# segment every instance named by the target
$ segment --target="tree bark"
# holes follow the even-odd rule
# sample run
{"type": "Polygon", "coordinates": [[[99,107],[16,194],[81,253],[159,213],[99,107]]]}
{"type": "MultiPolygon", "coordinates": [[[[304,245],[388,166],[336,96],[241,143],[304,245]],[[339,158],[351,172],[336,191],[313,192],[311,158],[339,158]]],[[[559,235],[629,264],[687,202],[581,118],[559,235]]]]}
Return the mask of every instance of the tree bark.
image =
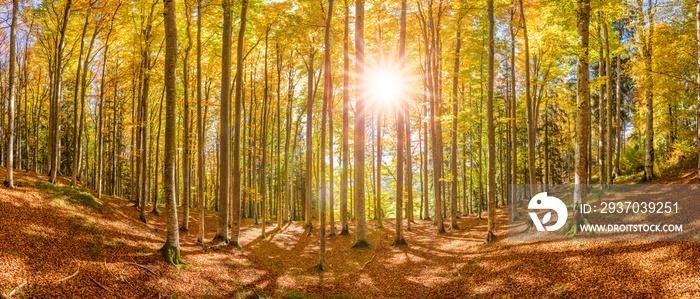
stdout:
{"type": "Polygon", "coordinates": [[[65,6],[63,17],[61,22],[61,26],[59,42],[56,46],[53,80],[52,85],[52,96],[50,108],[49,135],[49,163],[50,177],[49,182],[55,185],[60,165],[60,109],[61,87],[63,65],[63,54],[66,31],[67,26],[72,3],[72,0],[68,0],[65,6]]]}
{"type": "Polygon", "coordinates": [[[176,90],[177,42],[176,13],[175,0],[164,0],[164,20],[166,49],[165,56],[165,72],[164,76],[166,95],[166,114],[165,137],[164,168],[164,196],[166,204],[167,226],[167,237],[165,245],[161,249],[165,260],[175,265],[184,264],[180,256],[180,249],[176,202],[174,197],[175,185],[175,178],[176,174],[174,170],[176,145],[175,135],[176,131],[176,90]]]}
{"type": "MultiPolygon", "coordinates": [[[[243,48],[247,18],[247,13],[249,1],[243,0],[241,4],[241,27],[238,35],[237,50],[237,56],[235,94],[235,120],[234,137],[233,160],[233,182],[231,198],[233,210],[231,212],[232,221],[231,234],[231,244],[239,248],[240,220],[241,190],[240,148],[241,130],[241,108],[243,99],[242,95],[243,63],[244,58],[243,53],[243,48]]],[[[230,173],[230,161],[225,165],[228,173],[230,173]]],[[[222,65],[230,67],[230,58],[228,63],[222,65]]],[[[230,72],[225,79],[230,80],[230,72]]],[[[227,3],[229,0],[225,0],[227,3]]]]}
{"type": "Polygon", "coordinates": [[[202,50],[201,35],[202,31],[201,20],[202,0],[197,0],[197,75],[196,73],[197,87],[196,93],[197,101],[197,177],[198,181],[197,186],[197,194],[200,212],[200,222],[199,233],[197,243],[204,245],[205,215],[205,207],[204,202],[206,198],[205,191],[205,157],[204,146],[205,140],[204,121],[202,113],[202,99],[201,88],[202,90],[201,54],[202,50]]]}
{"type": "Polygon", "coordinates": [[[535,163],[535,150],[536,126],[534,112],[535,114],[535,106],[533,103],[531,96],[530,67],[529,44],[529,40],[527,30],[526,19],[524,13],[523,4],[523,0],[518,0],[519,3],[522,25],[524,33],[525,55],[525,74],[527,121],[528,145],[528,158],[529,188],[530,196],[534,196],[536,194],[537,184],[535,172],[536,168],[535,163]]]}
{"type": "Polygon", "coordinates": [[[16,50],[16,33],[18,9],[18,0],[12,0],[12,12],[10,32],[9,74],[8,79],[8,101],[9,99],[8,107],[8,124],[7,145],[6,162],[7,174],[5,184],[10,188],[14,188],[13,175],[14,162],[13,157],[14,133],[15,129],[14,96],[15,98],[14,86],[16,50]]]}
{"type": "MultiPolygon", "coordinates": [[[[220,136],[219,181],[220,186],[219,191],[219,210],[218,229],[214,240],[226,243],[230,242],[229,235],[228,221],[229,213],[229,198],[234,196],[230,196],[229,192],[231,183],[231,166],[230,133],[231,123],[230,119],[231,101],[230,96],[231,66],[232,5],[231,0],[223,0],[222,4],[223,14],[222,59],[221,100],[220,119],[221,117],[219,132],[220,136]]],[[[242,73],[240,67],[242,63],[237,63],[236,82],[236,117],[240,112],[240,86],[242,73]]],[[[242,52],[242,43],[239,43],[237,53],[239,57],[242,52]]],[[[234,141],[234,148],[238,147],[240,143],[240,138],[234,141]]],[[[248,1],[243,0],[244,10],[248,1]]],[[[236,126],[236,132],[240,132],[240,127],[236,126]]],[[[240,178],[239,172],[234,170],[236,175],[240,178]]],[[[239,155],[234,155],[236,161],[239,155]]],[[[244,21],[240,28],[244,28],[244,21]]]]}
{"type": "Polygon", "coordinates": [[[355,0],[355,40],[356,66],[355,70],[356,74],[356,100],[354,136],[354,164],[355,168],[354,173],[354,193],[356,225],[356,241],[353,247],[369,247],[366,237],[365,198],[365,188],[364,184],[365,176],[364,172],[365,164],[365,116],[366,110],[365,106],[364,83],[365,63],[364,50],[364,0],[355,0]]]}
{"type": "Polygon", "coordinates": [[[489,61],[487,115],[488,147],[488,222],[486,242],[489,243],[494,241],[495,218],[496,206],[496,156],[495,135],[494,112],[494,59],[495,55],[494,40],[494,29],[495,25],[494,16],[494,0],[488,0],[488,7],[489,31],[489,61]]]}
{"type": "Polygon", "coordinates": [[[190,110],[189,87],[189,57],[192,44],[192,38],[190,29],[191,15],[189,1],[185,1],[186,13],[186,30],[188,43],[185,52],[183,63],[183,87],[184,91],[183,98],[184,102],[183,119],[183,153],[182,166],[183,202],[183,217],[182,224],[180,228],[185,233],[189,232],[191,183],[190,156],[190,110]]]}
{"type": "Polygon", "coordinates": [[[577,31],[578,35],[577,64],[577,100],[575,148],[575,175],[574,198],[574,214],[575,222],[572,227],[576,233],[577,226],[581,221],[581,215],[579,212],[579,206],[586,201],[587,187],[581,184],[585,184],[588,176],[588,147],[590,128],[590,118],[589,120],[590,106],[589,71],[588,57],[589,51],[589,31],[590,9],[590,0],[578,0],[577,7],[577,31]]]}
{"type": "Polygon", "coordinates": [[[606,72],[607,78],[606,82],[607,94],[607,104],[608,104],[606,121],[607,133],[607,140],[606,159],[607,163],[606,168],[606,183],[611,186],[613,182],[613,152],[614,148],[613,141],[613,133],[612,116],[613,112],[612,89],[612,69],[610,55],[609,35],[608,30],[607,21],[603,23],[603,29],[605,41],[605,50],[606,72]]]}
{"type": "Polygon", "coordinates": [[[457,35],[456,39],[454,69],[453,71],[452,94],[453,114],[451,136],[451,153],[450,157],[451,179],[451,184],[450,193],[451,197],[450,218],[450,230],[460,229],[457,224],[458,197],[457,199],[458,186],[457,177],[458,173],[457,168],[457,140],[458,106],[458,93],[459,71],[460,59],[461,37],[461,12],[458,12],[460,15],[457,22],[457,35]]]}

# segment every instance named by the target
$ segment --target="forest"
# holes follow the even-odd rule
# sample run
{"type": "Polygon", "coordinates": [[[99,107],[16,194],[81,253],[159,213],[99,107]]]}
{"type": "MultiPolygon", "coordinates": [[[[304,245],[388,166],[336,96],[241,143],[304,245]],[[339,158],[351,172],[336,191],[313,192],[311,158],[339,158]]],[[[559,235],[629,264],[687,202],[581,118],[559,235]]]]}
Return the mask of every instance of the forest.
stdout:
{"type": "Polygon", "coordinates": [[[582,234],[577,224],[591,222],[578,208],[597,199],[596,191],[623,184],[700,184],[700,2],[688,0],[352,0],[0,0],[0,181],[0,294],[2,298],[87,296],[92,297],[343,298],[586,297],[694,297],[699,292],[700,248],[693,242],[628,241],[624,242],[509,242],[509,220],[528,218],[520,208],[538,193],[572,185],[574,225],[566,226],[567,237],[582,234]]]}

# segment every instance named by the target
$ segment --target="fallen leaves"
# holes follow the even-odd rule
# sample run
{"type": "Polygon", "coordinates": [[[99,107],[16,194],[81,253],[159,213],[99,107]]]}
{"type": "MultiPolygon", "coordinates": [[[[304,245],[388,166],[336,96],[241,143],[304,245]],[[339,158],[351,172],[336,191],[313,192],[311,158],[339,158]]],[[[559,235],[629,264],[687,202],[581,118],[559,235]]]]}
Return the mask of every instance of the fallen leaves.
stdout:
{"type": "MultiPolygon", "coordinates": [[[[391,247],[394,219],[385,219],[384,229],[377,230],[373,220],[368,221],[367,239],[372,245],[370,249],[352,250],[354,235],[327,237],[327,254],[323,272],[307,271],[318,262],[319,231],[317,222],[309,237],[302,223],[285,223],[279,230],[274,222],[270,224],[268,238],[260,240],[261,227],[244,218],[240,238],[241,250],[229,245],[214,249],[197,245],[198,225],[180,239],[183,259],[193,267],[178,270],[164,262],[159,254],[153,254],[164,242],[164,218],[147,214],[149,224],[139,223],[138,213],[128,201],[104,197],[105,208],[98,210],[74,204],[68,207],[51,205],[61,199],[25,185],[14,190],[0,188],[0,228],[13,234],[0,234],[0,289],[4,299],[20,293],[26,297],[110,297],[137,298],[165,296],[193,297],[204,296],[223,298],[242,297],[323,297],[334,295],[353,297],[443,298],[484,297],[694,297],[700,290],[700,247],[691,242],[498,242],[483,245],[487,222],[471,215],[458,219],[458,226],[465,229],[437,235],[431,221],[416,220],[411,231],[403,234],[409,246],[391,247]]],[[[217,217],[207,213],[205,241],[209,242],[215,233],[217,217]]],[[[497,236],[505,236],[506,209],[497,209],[497,236]]],[[[43,180],[44,176],[19,174],[18,180],[43,180]]],[[[193,213],[192,223],[199,223],[199,213],[193,213]]]]}

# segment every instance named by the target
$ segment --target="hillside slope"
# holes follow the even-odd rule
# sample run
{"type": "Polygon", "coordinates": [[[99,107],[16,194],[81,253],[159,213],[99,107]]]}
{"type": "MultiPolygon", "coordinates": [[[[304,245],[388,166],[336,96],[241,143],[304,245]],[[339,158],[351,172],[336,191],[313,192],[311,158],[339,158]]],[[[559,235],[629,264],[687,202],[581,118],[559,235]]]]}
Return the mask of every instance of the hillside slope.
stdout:
{"type": "MultiPolygon", "coordinates": [[[[196,244],[198,213],[193,213],[191,234],[181,233],[183,259],[192,266],[179,270],[166,263],[156,251],[164,242],[164,218],[147,213],[148,225],[138,221],[138,212],[129,201],[105,197],[97,202],[88,192],[46,184],[46,176],[17,172],[18,189],[0,188],[0,292],[8,293],[23,282],[28,282],[13,298],[33,297],[110,298],[193,298],[206,297],[229,298],[233,297],[318,298],[333,295],[340,297],[423,297],[427,298],[488,297],[696,297],[700,291],[700,247],[694,242],[505,242],[505,209],[497,210],[499,242],[485,245],[486,220],[475,220],[475,214],[459,219],[460,230],[436,236],[431,221],[416,220],[412,231],[404,234],[410,246],[391,248],[394,219],[385,219],[384,230],[375,230],[376,222],[368,221],[371,250],[349,250],[355,236],[329,236],[325,273],[310,270],[317,261],[318,228],[309,233],[298,223],[287,223],[279,230],[274,222],[268,225],[268,238],[260,239],[260,227],[245,219],[241,238],[242,250],[228,247],[216,251],[206,250],[196,244]]],[[[206,214],[206,240],[212,240],[216,223],[216,214],[206,214]]],[[[63,178],[59,183],[68,184],[63,178]]]]}

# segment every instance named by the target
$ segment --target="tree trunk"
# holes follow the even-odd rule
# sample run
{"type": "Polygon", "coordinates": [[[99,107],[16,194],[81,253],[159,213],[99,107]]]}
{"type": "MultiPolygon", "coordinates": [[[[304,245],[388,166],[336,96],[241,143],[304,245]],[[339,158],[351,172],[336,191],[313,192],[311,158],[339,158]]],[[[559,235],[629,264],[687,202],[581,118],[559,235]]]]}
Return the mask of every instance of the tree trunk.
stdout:
{"type": "MultiPolygon", "coordinates": [[[[397,246],[407,244],[402,234],[402,224],[404,181],[403,172],[409,173],[410,169],[404,169],[404,146],[406,142],[404,132],[406,127],[405,120],[408,115],[408,103],[403,103],[398,105],[397,110],[397,139],[396,143],[397,149],[396,202],[396,221],[395,236],[392,245],[397,246]]],[[[403,0],[401,2],[399,42],[399,54],[400,66],[402,73],[405,68],[405,51],[406,29],[406,23],[407,1],[403,0]]],[[[410,229],[410,219],[408,219],[407,225],[410,229]]],[[[411,186],[409,181],[406,185],[411,186]]],[[[407,213],[407,218],[411,217],[407,213]]]]}
{"type": "Polygon", "coordinates": [[[603,23],[603,29],[605,41],[605,58],[607,81],[606,79],[608,109],[607,110],[607,125],[606,123],[607,131],[607,140],[606,159],[607,163],[606,168],[606,183],[611,186],[613,182],[613,149],[614,151],[613,138],[612,111],[613,111],[612,90],[612,69],[610,57],[610,53],[609,38],[607,22],[603,23]]]}
{"type": "Polygon", "coordinates": [[[264,86],[263,105],[262,126],[261,130],[262,144],[261,143],[262,151],[261,172],[260,179],[261,183],[262,203],[261,209],[262,229],[261,238],[265,239],[266,221],[268,217],[266,207],[268,195],[267,188],[267,180],[268,176],[267,169],[267,147],[268,125],[269,106],[268,79],[268,40],[270,27],[268,25],[266,29],[265,39],[264,62],[264,86]]]}
{"type": "MultiPolygon", "coordinates": [[[[243,76],[242,72],[243,66],[243,48],[245,31],[247,19],[247,13],[249,1],[243,0],[241,4],[241,27],[238,35],[237,50],[237,56],[235,94],[235,120],[234,137],[233,160],[233,182],[231,198],[233,210],[231,212],[232,221],[231,240],[232,245],[239,247],[240,221],[241,189],[240,149],[241,118],[241,108],[243,99],[242,94],[242,82],[243,76]]],[[[230,160],[225,163],[227,173],[230,173],[230,160]]],[[[230,68],[230,58],[228,62],[222,66],[230,68]]],[[[222,80],[225,79],[230,80],[230,73],[225,77],[222,76],[222,80]]],[[[228,56],[228,52],[224,51],[224,56],[228,56]]],[[[221,180],[222,186],[226,186],[223,180],[221,180]]],[[[230,102],[230,95],[226,97],[230,102]]],[[[228,149],[224,152],[228,153],[230,150],[228,149]]],[[[229,125],[225,128],[230,128],[230,120],[229,125]]],[[[224,3],[228,2],[230,0],[225,0],[224,3]]],[[[226,180],[227,184],[231,180],[226,180]]],[[[231,136],[227,133],[226,137],[231,136]]],[[[230,11],[230,2],[228,6],[230,11]]],[[[227,114],[227,118],[231,117],[227,114]]],[[[229,42],[230,45],[230,38],[228,38],[229,42]]],[[[226,90],[227,94],[230,91],[226,90]]]]}
{"type": "Polygon", "coordinates": [[[8,99],[9,100],[8,107],[8,124],[7,145],[6,162],[7,174],[5,184],[10,188],[14,188],[13,175],[13,156],[14,134],[15,128],[14,99],[15,95],[14,90],[14,83],[16,41],[16,33],[18,9],[18,0],[12,0],[12,17],[10,31],[10,51],[9,56],[8,99]]]}
{"type": "Polygon", "coordinates": [[[513,20],[515,12],[514,2],[513,4],[511,18],[511,23],[509,27],[511,38],[510,70],[511,84],[511,129],[512,157],[511,162],[512,174],[511,178],[512,192],[511,198],[512,202],[509,205],[511,220],[518,214],[516,210],[518,198],[516,189],[518,173],[517,156],[517,147],[518,141],[517,136],[518,132],[517,125],[517,99],[516,88],[515,65],[515,32],[513,26],[513,20]]]}
{"type": "Polygon", "coordinates": [[[201,20],[202,0],[197,0],[197,72],[196,76],[197,84],[196,90],[197,104],[197,177],[198,181],[197,186],[197,194],[200,212],[200,222],[199,233],[197,243],[204,245],[205,215],[205,207],[204,202],[206,198],[205,193],[206,186],[205,185],[205,155],[204,146],[205,140],[204,121],[202,113],[202,96],[201,91],[202,87],[201,58],[202,45],[201,44],[201,30],[202,32],[201,20]]]}
{"type": "Polygon", "coordinates": [[[343,113],[342,142],[342,167],[340,187],[340,198],[341,196],[340,210],[341,230],[340,235],[349,235],[348,220],[348,185],[349,159],[350,161],[349,152],[349,94],[350,90],[349,85],[349,65],[350,61],[349,56],[349,0],[344,0],[345,7],[344,28],[343,51],[343,113]]]}
{"type": "Polygon", "coordinates": [[[579,211],[579,206],[586,200],[587,188],[581,184],[585,184],[588,176],[588,147],[590,127],[590,120],[589,116],[590,110],[589,69],[588,59],[589,49],[589,31],[590,9],[590,0],[578,0],[577,11],[577,31],[578,35],[577,68],[577,100],[575,148],[575,175],[574,198],[574,214],[575,222],[572,227],[575,233],[582,217],[579,211]]]}
{"type": "Polygon", "coordinates": [[[365,61],[364,52],[364,0],[355,0],[355,16],[356,18],[355,27],[356,69],[356,109],[354,133],[354,165],[355,169],[354,174],[354,193],[356,225],[356,241],[353,247],[369,247],[366,237],[365,198],[364,174],[365,162],[365,100],[363,84],[364,84],[364,65],[365,61]]]}
{"type": "MultiPolygon", "coordinates": [[[[653,25],[654,17],[652,0],[649,0],[647,13],[648,21],[648,32],[642,35],[643,43],[642,47],[644,63],[644,86],[645,90],[644,95],[646,102],[646,123],[645,146],[645,156],[644,177],[645,181],[650,181],[655,177],[654,170],[654,133],[653,122],[654,124],[653,93],[654,83],[652,73],[652,46],[654,23],[653,25]]],[[[642,13],[640,16],[644,18],[642,0],[638,0],[642,13]]]]}
{"type": "MultiPolygon", "coordinates": [[[[219,210],[218,229],[214,240],[226,243],[230,242],[229,235],[228,223],[229,211],[229,198],[234,196],[230,196],[229,192],[231,183],[231,166],[230,133],[231,123],[230,119],[231,101],[230,96],[231,66],[232,4],[230,0],[223,0],[222,4],[223,14],[222,59],[221,100],[220,119],[221,117],[219,132],[220,136],[219,181],[220,186],[219,191],[219,210]]],[[[237,52],[238,56],[236,79],[236,117],[240,112],[240,87],[242,73],[241,64],[242,43],[239,43],[237,52]]],[[[235,139],[234,151],[239,147],[240,139],[235,139]]],[[[245,8],[248,0],[243,0],[243,13],[245,13],[245,8]]],[[[240,178],[239,169],[235,169],[234,175],[240,178]]],[[[240,128],[237,122],[236,132],[240,133],[240,128]]],[[[243,21],[241,26],[242,32],[245,25],[243,21]]],[[[238,155],[234,155],[236,161],[238,161],[238,155]]],[[[245,15],[241,15],[242,21],[245,15]]]]}
{"type": "Polygon", "coordinates": [[[79,163],[79,157],[78,153],[81,149],[81,144],[78,139],[79,122],[78,113],[78,99],[80,91],[81,75],[81,65],[84,64],[88,65],[89,57],[85,55],[85,61],[83,61],[84,40],[89,22],[89,18],[91,11],[91,7],[89,7],[86,13],[85,21],[82,32],[80,50],[78,58],[78,64],[76,68],[76,78],[74,96],[74,109],[73,132],[73,161],[71,177],[71,187],[77,187],[77,175],[79,163]]]}
{"type": "MultiPolygon", "coordinates": [[[[599,86],[599,110],[598,123],[599,127],[598,144],[598,156],[599,178],[599,182],[601,189],[602,189],[607,181],[606,174],[606,158],[605,154],[606,144],[606,137],[605,116],[606,112],[605,105],[605,88],[604,83],[599,86]]],[[[604,77],[605,75],[603,45],[602,40],[599,47],[599,78],[604,77]]],[[[601,27],[598,25],[598,31],[601,32],[601,27]]],[[[599,11],[599,18],[602,18],[602,15],[599,11]]]]}
{"type": "Polygon", "coordinates": [[[535,161],[535,149],[536,127],[533,102],[531,96],[530,67],[529,44],[526,21],[523,6],[523,0],[518,0],[519,4],[524,38],[525,50],[525,74],[526,96],[527,122],[528,146],[528,157],[529,189],[529,196],[533,196],[537,193],[535,170],[536,170],[535,161]]]}
{"type": "Polygon", "coordinates": [[[309,46],[309,60],[306,66],[307,68],[307,99],[306,136],[306,165],[305,169],[306,197],[304,211],[305,209],[305,228],[309,228],[310,232],[313,227],[312,222],[311,201],[313,197],[312,186],[312,174],[313,170],[312,165],[312,154],[313,112],[313,93],[314,71],[314,51],[313,46],[309,46]]]}
{"type": "Polygon", "coordinates": [[[174,170],[176,146],[175,134],[176,128],[176,89],[177,43],[176,10],[174,0],[164,0],[164,20],[166,49],[165,56],[165,72],[164,76],[166,95],[166,114],[165,137],[164,166],[164,197],[166,204],[167,226],[167,237],[165,245],[161,249],[165,260],[175,265],[184,264],[180,256],[180,250],[178,225],[177,216],[177,208],[174,196],[175,187],[175,178],[176,174],[174,170]]]}
{"type": "Polygon", "coordinates": [[[493,232],[495,228],[496,196],[496,156],[495,135],[494,112],[494,58],[495,54],[494,43],[494,29],[495,25],[494,16],[494,5],[493,0],[488,0],[489,35],[489,61],[487,115],[488,147],[488,228],[486,240],[487,243],[493,242],[495,237],[493,232]]]}
{"type": "Polygon", "coordinates": [[[376,182],[375,201],[375,218],[377,221],[377,228],[383,228],[383,215],[381,202],[382,202],[381,194],[382,182],[381,176],[382,160],[382,145],[381,140],[382,132],[381,128],[382,122],[382,115],[381,110],[377,110],[376,137],[376,159],[377,163],[375,184],[376,182]]]}
{"type": "Polygon", "coordinates": [[[189,233],[191,182],[190,157],[190,110],[189,87],[189,57],[192,44],[192,40],[190,28],[191,26],[190,16],[191,16],[189,1],[185,1],[186,13],[186,30],[188,43],[185,52],[183,63],[183,87],[184,91],[183,132],[183,149],[182,172],[183,196],[183,217],[182,224],[180,228],[183,232],[189,233]]]}
{"type": "Polygon", "coordinates": [[[457,140],[458,106],[458,83],[460,58],[461,38],[461,33],[460,29],[461,21],[461,12],[459,12],[460,16],[457,22],[457,39],[455,49],[455,57],[453,74],[452,93],[453,114],[451,136],[451,153],[450,157],[451,179],[451,185],[450,192],[451,196],[450,219],[450,230],[455,230],[459,229],[457,222],[458,197],[457,199],[458,186],[457,177],[458,173],[457,168],[457,140]]]}
{"type": "Polygon", "coordinates": [[[72,0],[68,0],[65,7],[63,17],[61,23],[60,37],[56,49],[54,67],[54,76],[52,85],[53,91],[50,108],[49,135],[49,163],[50,177],[49,182],[55,185],[60,165],[60,109],[61,87],[63,64],[62,66],[64,45],[67,26],[72,3],[72,0]]]}

